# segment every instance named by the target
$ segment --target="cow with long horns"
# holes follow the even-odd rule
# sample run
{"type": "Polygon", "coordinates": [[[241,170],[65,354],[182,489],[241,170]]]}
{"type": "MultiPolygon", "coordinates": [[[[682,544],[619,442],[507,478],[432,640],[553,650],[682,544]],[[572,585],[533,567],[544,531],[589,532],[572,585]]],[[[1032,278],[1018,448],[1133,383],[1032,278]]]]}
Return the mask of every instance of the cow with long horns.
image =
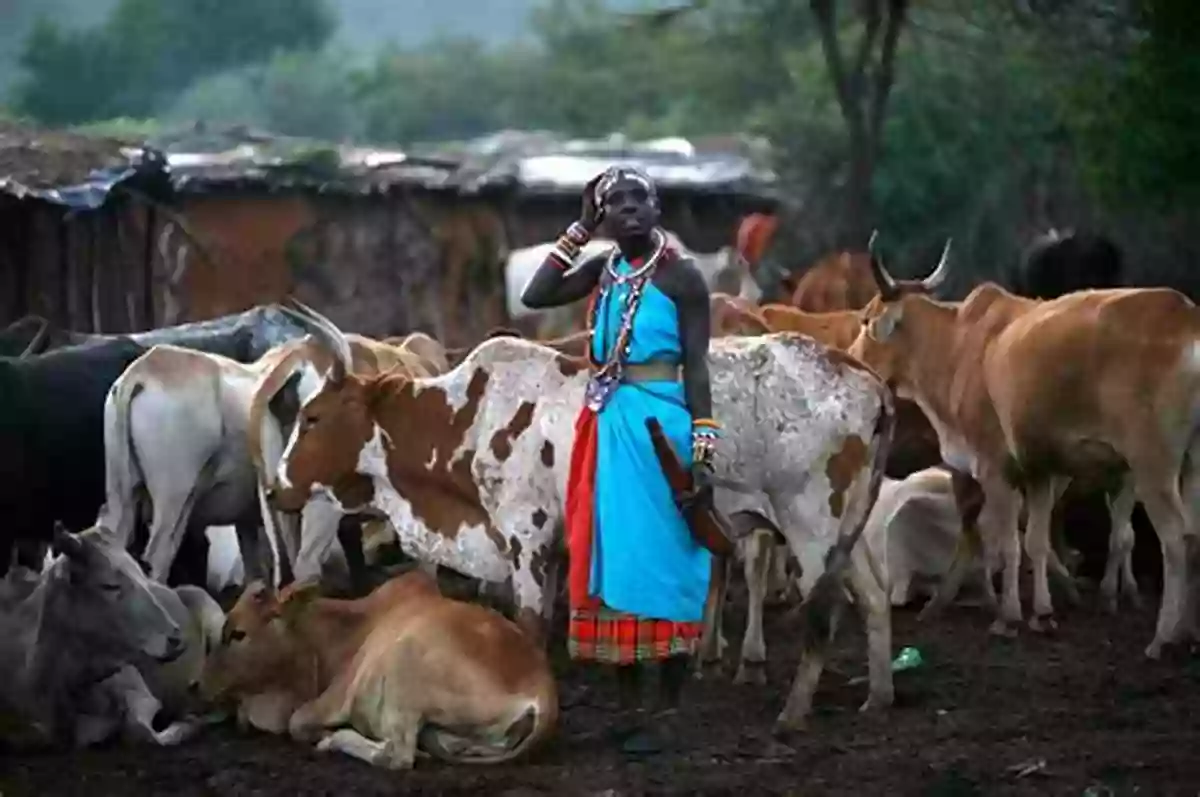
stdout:
{"type": "Polygon", "coordinates": [[[991,282],[979,286],[961,303],[941,303],[928,296],[948,275],[949,241],[936,270],[922,282],[925,291],[904,292],[876,256],[871,265],[880,293],[864,311],[862,329],[851,351],[922,408],[937,430],[946,465],[977,480],[997,521],[1005,562],[1004,597],[993,630],[1003,631],[1022,618],[1018,589],[1020,549],[1017,521],[1022,497],[1028,514],[1025,547],[1034,567],[1032,629],[1040,630],[1053,625],[1046,566],[1055,559],[1049,535],[1052,508],[1073,477],[1110,486],[1115,530],[1102,589],[1115,604],[1119,567],[1133,545],[1129,520],[1135,498],[1145,503],[1163,549],[1164,586],[1156,633],[1145,654],[1153,658],[1183,634],[1187,579],[1185,540],[1191,520],[1187,501],[1196,494],[1196,460],[1200,450],[1200,316],[1188,298],[1170,289],[1083,290],[1045,303],[1016,297],[991,282]]]}

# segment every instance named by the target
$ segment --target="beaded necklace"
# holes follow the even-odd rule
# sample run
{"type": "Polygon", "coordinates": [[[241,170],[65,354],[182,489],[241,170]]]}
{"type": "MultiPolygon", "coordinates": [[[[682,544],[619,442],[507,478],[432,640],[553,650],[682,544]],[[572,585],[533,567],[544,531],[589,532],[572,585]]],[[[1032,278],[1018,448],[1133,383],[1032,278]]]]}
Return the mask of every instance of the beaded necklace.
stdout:
{"type": "MultiPolygon", "coordinates": [[[[655,269],[667,248],[667,237],[657,228],[652,233],[655,248],[644,265],[626,274],[619,274],[616,270],[618,250],[615,246],[610,252],[604,269],[611,281],[601,291],[601,297],[615,286],[630,285],[629,293],[620,298],[624,305],[616,341],[607,354],[607,360],[590,376],[585,395],[586,406],[594,412],[600,412],[609,401],[619,385],[626,359],[630,352],[633,321],[646,286],[650,283],[655,269]]],[[[596,318],[601,302],[597,300],[593,305],[589,327],[594,330],[596,318]]]]}

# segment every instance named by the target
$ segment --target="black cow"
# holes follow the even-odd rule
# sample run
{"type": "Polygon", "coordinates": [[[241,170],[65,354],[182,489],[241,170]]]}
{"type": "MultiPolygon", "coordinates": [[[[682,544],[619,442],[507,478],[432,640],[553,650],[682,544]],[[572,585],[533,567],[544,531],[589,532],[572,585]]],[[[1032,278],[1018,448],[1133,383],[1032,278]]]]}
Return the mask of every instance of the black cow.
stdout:
{"type": "Polygon", "coordinates": [[[92,526],[105,497],[105,456],[103,436],[104,404],[110,387],[131,363],[154,344],[165,343],[218,354],[243,362],[253,362],[279,343],[303,337],[308,332],[274,305],[208,321],[129,335],[91,336],[88,342],[23,359],[0,358],[0,576],[7,572],[16,541],[50,542],[57,519],[72,529],[92,526]]]}
{"type": "Polygon", "coordinates": [[[1024,252],[1012,279],[1014,291],[1019,295],[1043,300],[1054,299],[1077,290],[1113,288],[1120,286],[1123,280],[1123,266],[1121,250],[1111,240],[1099,235],[1069,231],[1063,234],[1056,229],[1038,237],[1024,252]]]}

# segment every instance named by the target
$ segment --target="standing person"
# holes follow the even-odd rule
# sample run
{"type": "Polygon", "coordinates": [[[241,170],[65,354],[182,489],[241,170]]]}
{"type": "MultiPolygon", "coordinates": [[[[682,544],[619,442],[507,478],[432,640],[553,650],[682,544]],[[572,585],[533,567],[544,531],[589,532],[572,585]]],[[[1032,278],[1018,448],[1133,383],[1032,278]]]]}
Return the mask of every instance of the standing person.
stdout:
{"type": "Polygon", "coordinates": [[[707,356],[710,332],[709,293],[702,276],[691,260],[670,249],[661,227],[659,200],[651,179],[636,169],[614,166],[592,180],[584,190],[582,217],[568,228],[523,291],[522,300],[530,309],[552,307],[592,297],[589,312],[591,378],[576,426],[566,510],[569,557],[569,653],[573,659],[614,665],[624,722],[618,723],[618,737],[628,753],[653,753],[668,743],[659,723],[649,723],[641,701],[641,673],[646,662],[660,662],[659,708],[664,712],[676,709],[702,629],[703,610],[709,585],[711,553],[694,540],[655,455],[644,420],[655,416],[684,464],[696,476],[696,501],[712,500],[706,476],[719,426],[712,418],[707,356]],[[575,263],[579,252],[603,221],[618,245],[612,252],[575,263]]]}

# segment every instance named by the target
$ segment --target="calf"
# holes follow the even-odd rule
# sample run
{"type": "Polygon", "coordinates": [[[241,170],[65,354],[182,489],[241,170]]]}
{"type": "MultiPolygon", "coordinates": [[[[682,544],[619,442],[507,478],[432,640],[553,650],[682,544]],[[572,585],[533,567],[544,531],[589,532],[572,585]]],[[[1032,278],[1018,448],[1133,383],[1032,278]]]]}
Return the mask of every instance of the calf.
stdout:
{"type": "Polygon", "coordinates": [[[910,602],[917,592],[932,598],[934,591],[931,586],[950,571],[961,534],[962,524],[951,471],[941,467],[932,467],[914,473],[903,479],[885,479],[864,532],[864,538],[887,574],[892,606],[901,606],[910,602]]]}
{"type": "Polygon", "coordinates": [[[85,747],[109,736],[133,712],[123,699],[128,682],[142,683],[137,666],[173,662],[186,651],[185,636],[179,623],[133,559],[105,530],[97,528],[75,535],[58,528],[51,543],[54,556],[29,590],[8,597],[0,611],[0,709],[27,722],[41,739],[63,744],[85,747]]]}
{"type": "MultiPolygon", "coordinates": [[[[552,608],[574,420],[582,405],[587,373],[578,361],[521,339],[499,338],[482,343],[456,369],[438,378],[414,380],[388,375],[366,380],[351,374],[348,342],[328,319],[313,318],[313,331],[338,355],[320,390],[305,402],[282,459],[270,500],[284,511],[300,511],[314,494],[337,499],[337,486],[355,475],[369,476],[375,485],[370,505],[389,516],[405,553],[490,582],[511,582],[521,625],[537,637],[552,608]]],[[[872,707],[891,704],[890,618],[885,589],[865,547],[855,545],[876,493],[891,434],[893,411],[889,391],[867,368],[800,335],[716,339],[710,351],[714,409],[726,428],[716,456],[717,504],[727,515],[744,508],[772,512],[803,568],[801,583],[814,633],[780,723],[797,728],[805,720],[841,604],[846,576],[867,624],[872,707]]]]}
{"type": "MultiPolygon", "coordinates": [[[[851,351],[920,405],[937,430],[946,464],[975,478],[996,518],[1005,560],[1004,600],[992,629],[1000,631],[1022,618],[1018,590],[1020,551],[1017,517],[1022,497],[1029,515],[1024,544],[1034,567],[1032,626],[1037,631],[1052,624],[1052,605],[1046,578],[1051,510],[1072,477],[1099,480],[1110,487],[1114,533],[1102,589],[1115,605],[1119,566],[1132,549],[1131,514],[1135,497],[1143,501],[1163,549],[1164,585],[1156,632],[1145,654],[1157,659],[1163,645],[1176,640],[1182,632],[1187,579],[1184,536],[1189,531],[1190,513],[1184,500],[1193,498],[1200,426],[1200,318],[1192,301],[1170,289],[1082,291],[1044,302],[1019,298],[988,282],[978,287],[960,304],[941,303],[919,293],[901,294],[880,260],[871,261],[881,293],[866,309],[860,334],[851,351]]],[[[949,243],[941,261],[925,283],[931,288],[946,277],[949,243]]]]}
{"type": "Polygon", "coordinates": [[[229,616],[222,645],[207,669],[200,691],[209,701],[236,700],[240,722],[273,733],[289,732],[294,739],[309,741],[319,739],[318,750],[335,750],[387,769],[411,769],[418,750],[452,763],[498,764],[521,756],[549,737],[556,726],[559,708],[555,682],[544,652],[506,618],[484,607],[443,598],[431,576],[414,570],[385,583],[363,599],[347,601],[318,598],[312,584],[287,589],[279,598],[260,581],[248,586],[229,616]]]}

